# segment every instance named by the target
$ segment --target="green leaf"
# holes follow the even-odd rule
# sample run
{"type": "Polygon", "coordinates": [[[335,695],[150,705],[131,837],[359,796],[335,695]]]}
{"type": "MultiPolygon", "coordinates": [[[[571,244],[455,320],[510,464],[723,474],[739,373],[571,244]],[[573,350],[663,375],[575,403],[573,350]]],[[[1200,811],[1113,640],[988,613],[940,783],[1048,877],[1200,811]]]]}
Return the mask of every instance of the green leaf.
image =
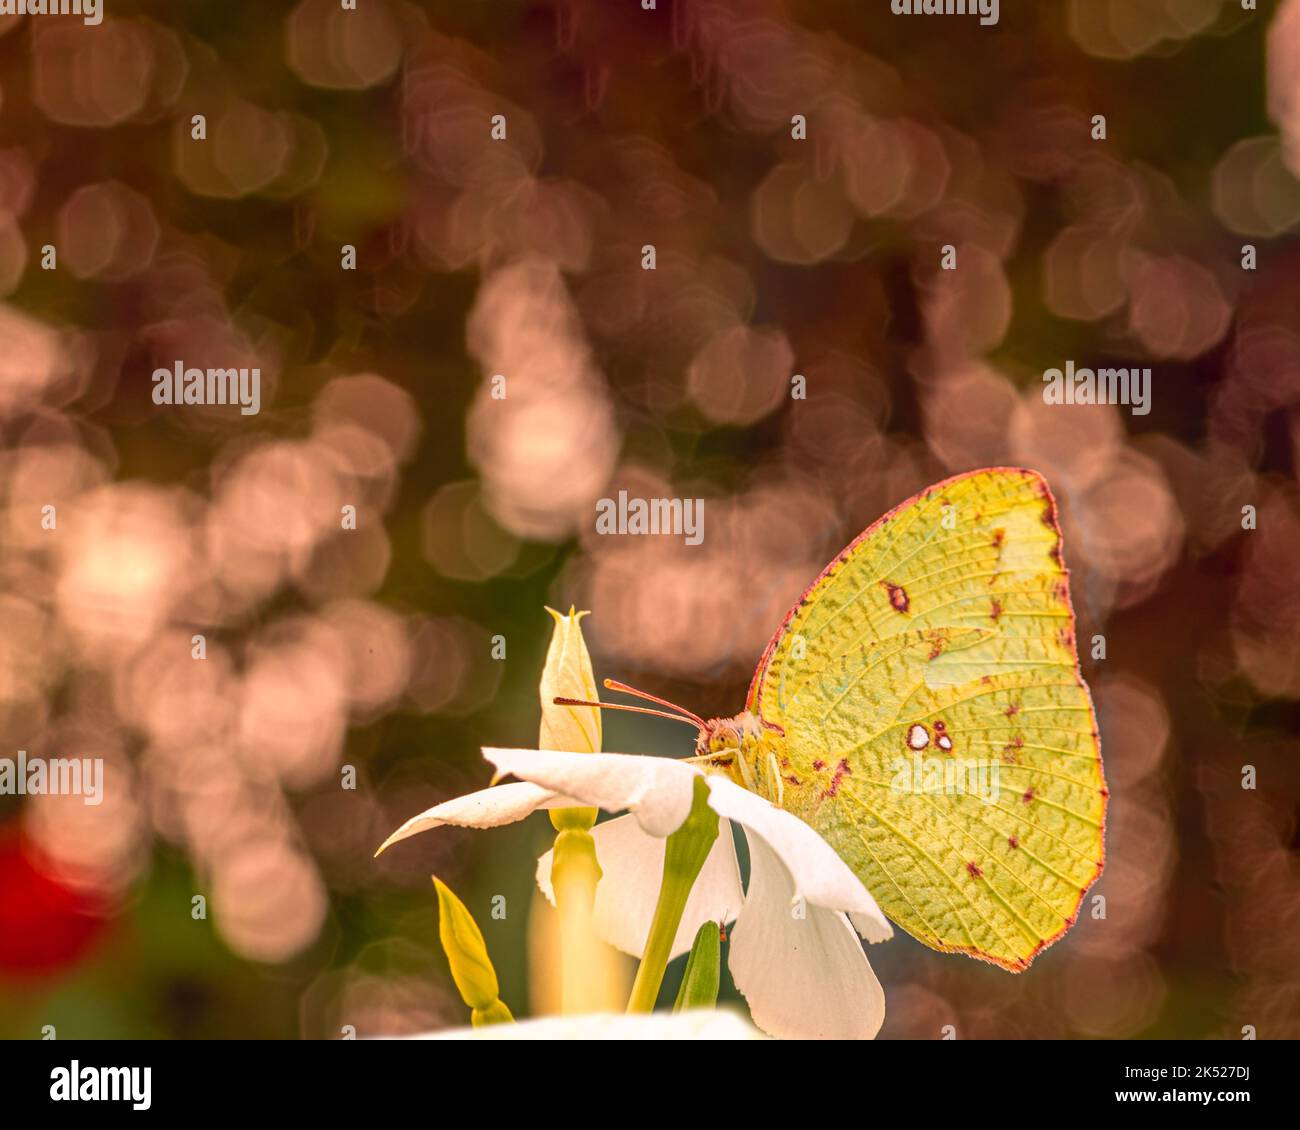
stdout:
{"type": "Polygon", "coordinates": [[[704,922],[697,932],[688,960],[674,1008],[674,1012],[692,1009],[711,1008],[716,1005],[720,981],[720,929],[716,922],[704,922]]]}

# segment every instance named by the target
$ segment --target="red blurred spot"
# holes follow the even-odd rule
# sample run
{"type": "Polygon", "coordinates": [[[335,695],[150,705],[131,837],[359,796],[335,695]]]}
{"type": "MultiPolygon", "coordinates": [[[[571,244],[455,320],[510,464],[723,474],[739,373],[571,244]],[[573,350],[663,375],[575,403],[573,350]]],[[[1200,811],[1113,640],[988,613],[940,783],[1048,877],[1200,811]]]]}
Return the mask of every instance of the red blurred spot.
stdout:
{"type": "Polygon", "coordinates": [[[24,850],[17,834],[0,834],[0,975],[21,978],[58,975],[70,969],[92,948],[103,933],[108,922],[97,900],[71,889],[40,870],[24,850]]]}

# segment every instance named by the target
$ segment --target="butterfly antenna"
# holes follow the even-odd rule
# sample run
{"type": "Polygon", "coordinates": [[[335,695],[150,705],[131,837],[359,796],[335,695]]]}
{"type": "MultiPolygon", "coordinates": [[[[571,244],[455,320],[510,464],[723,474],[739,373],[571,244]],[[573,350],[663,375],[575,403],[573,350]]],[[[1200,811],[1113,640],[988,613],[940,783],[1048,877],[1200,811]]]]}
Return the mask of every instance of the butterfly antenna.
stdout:
{"type": "Polygon", "coordinates": [[[671,710],[677,711],[703,732],[707,732],[708,727],[704,720],[694,713],[667,700],[646,692],[638,690],[620,682],[608,678],[602,681],[605,688],[638,697],[648,701],[654,702],[671,710]]]}
{"type": "MultiPolygon", "coordinates": [[[[680,715],[638,706],[600,702],[591,702],[565,697],[557,697],[552,700],[556,705],[588,707],[605,710],[618,710],[656,716],[689,724],[698,724],[690,718],[680,715]]],[[[698,722],[702,730],[704,724],[698,722]]]]}

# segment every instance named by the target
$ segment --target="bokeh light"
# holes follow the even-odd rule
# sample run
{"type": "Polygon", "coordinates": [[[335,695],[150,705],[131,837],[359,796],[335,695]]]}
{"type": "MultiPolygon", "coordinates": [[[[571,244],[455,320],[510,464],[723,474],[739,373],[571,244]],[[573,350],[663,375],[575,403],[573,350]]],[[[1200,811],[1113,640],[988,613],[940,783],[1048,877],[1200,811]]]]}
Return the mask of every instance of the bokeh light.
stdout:
{"type": "MultiPolygon", "coordinates": [[[[104,797],[0,797],[0,1036],[33,1035],[32,1015],[57,1003],[91,1034],[313,1037],[422,1032],[466,1019],[435,955],[434,870],[480,914],[500,895],[512,911],[490,942],[511,1005],[545,1001],[546,925],[522,926],[548,824],[422,838],[371,861],[380,839],[417,809],[488,783],[480,746],[534,744],[547,605],[582,607],[598,676],[620,677],[709,716],[736,713],[763,644],[823,565],[869,523],[928,483],[981,466],[1028,465],[1047,475],[1060,506],[1083,671],[1096,698],[1111,796],[1107,867],[1069,937],[1020,978],[901,939],[871,952],[889,1001],[884,1036],[934,1038],[950,1023],[966,1038],[1300,1035],[1295,703],[1300,697],[1300,253],[1300,0],[1249,15],[1231,0],[1081,0],[1005,7],[998,27],[892,19],[886,6],[759,0],[430,5],[399,0],[233,5],[201,18],[186,5],[120,0],[102,23],[0,19],[0,731],[12,754],[101,759],[104,797]],[[1150,407],[1045,402],[1043,374],[1067,364],[1152,370],[1150,407]],[[598,532],[594,508],[617,495],[703,501],[703,539],[598,532]],[[261,406],[157,404],[151,374],[175,366],[258,371],[261,406]],[[159,1032],[173,999],[199,1002],[159,1032]]],[[[689,755],[686,729],[622,716],[607,720],[606,748],[689,755]]]]}

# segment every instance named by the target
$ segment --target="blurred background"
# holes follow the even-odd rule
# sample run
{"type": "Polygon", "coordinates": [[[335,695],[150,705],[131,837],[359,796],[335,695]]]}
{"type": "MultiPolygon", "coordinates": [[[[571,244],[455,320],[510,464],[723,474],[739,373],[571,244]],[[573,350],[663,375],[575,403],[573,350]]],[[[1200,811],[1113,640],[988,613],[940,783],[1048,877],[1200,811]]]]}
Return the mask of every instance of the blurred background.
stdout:
{"type": "MultiPolygon", "coordinates": [[[[1300,0],[1242,9],[1238,0],[1004,0],[996,28],[965,17],[894,17],[880,0],[590,0],[442,2],[303,0],[105,0],[105,20],[0,16],[0,756],[103,758],[106,799],[0,797],[0,1036],[338,1038],[465,1023],[436,941],[435,870],[478,916],[516,1014],[547,1005],[547,917],[534,903],[531,861],[554,837],[545,817],[491,832],[441,830],[370,858],[385,835],[421,808],[488,783],[480,745],[535,745],[548,604],[581,607],[596,668],[710,716],[736,713],[766,638],[819,569],[871,520],[933,480],[982,465],[1021,464],[1044,471],[1061,501],[1085,673],[1098,703],[1111,799],[1104,921],[1088,917],[1020,977],[900,938],[870,951],[889,1003],[883,1037],[1125,1037],[1300,1036],[1300,494],[1300,0]],[[706,498],[705,539],[595,536],[594,503],[623,489],[633,496],[706,498]],[[1152,409],[1044,406],[1041,373],[1066,364],[1152,367],[1152,409]],[[175,364],[261,367],[263,410],[153,404],[151,373],[175,364]],[[959,270],[940,270],[942,246],[957,248],[959,270]]],[[[686,755],[692,733],[655,719],[607,716],[606,749],[686,755]]]]}

